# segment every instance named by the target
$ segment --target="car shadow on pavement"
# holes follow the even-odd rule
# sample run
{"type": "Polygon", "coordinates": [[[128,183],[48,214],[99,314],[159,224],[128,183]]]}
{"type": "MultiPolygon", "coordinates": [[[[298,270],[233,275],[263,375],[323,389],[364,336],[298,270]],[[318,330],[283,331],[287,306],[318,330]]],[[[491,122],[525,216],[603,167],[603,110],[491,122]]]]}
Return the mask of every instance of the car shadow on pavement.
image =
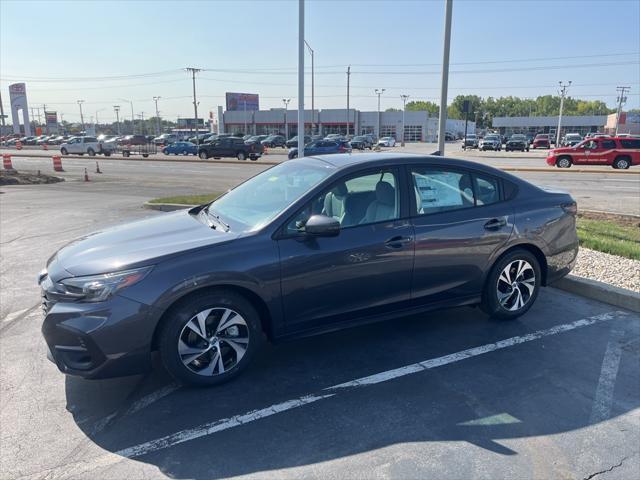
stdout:
{"type": "MultiPolygon", "coordinates": [[[[317,464],[338,468],[349,457],[371,454],[386,447],[402,444],[411,465],[408,470],[392,470],[391,476],[415,476],[425,462],[453,462],[460,478],[468,475],[473,467],[472,457],[489,451],[499,455],[520,455],[509,440],[558,434],[588,427],[593,422],[592,411],[612,322],[603,322],[364,387],[341,390],[332,397],[133,458],[137,461],[154,465],[169,477],[203,479],[292,469],[292,476],[310,475],[297,467],[319,468],[317,464]],[[450,442],[466,442],[481,448],[467,449],[453,461],[450,442]]],[[[87,437],[104,450],[116,453],[131,446],[310,394],[323,394],[323,389],[358,378],[614,310],[610,307],[547,289],[529,313],[515,322],[492,321],[475,308],[460,308],[392,320],[268,347],[252,367],[231,383],[210,389],[177,387],[161,369],[146,376],[100,381],[66,378],[67,407],[87,437]]],[[[620,364],[610,416],[615,418],[640,406],[637,381],[640,350],[640,316],[629,314],[624,321],[620,364]]],[[[120,462],[94,474],[101,478],[124,478],[128,462],[120,462]]],[[[545,450],[525,452],[532,462],[546,462],[545,450]]],[[[553,459],[560,464],[573,462],[570,457],[553,459]]],[[[78,451],[74,461],[88,461],[78,451]]],[[[326,471],[311,470],[315,476],[324,476],[326,471]]]]}

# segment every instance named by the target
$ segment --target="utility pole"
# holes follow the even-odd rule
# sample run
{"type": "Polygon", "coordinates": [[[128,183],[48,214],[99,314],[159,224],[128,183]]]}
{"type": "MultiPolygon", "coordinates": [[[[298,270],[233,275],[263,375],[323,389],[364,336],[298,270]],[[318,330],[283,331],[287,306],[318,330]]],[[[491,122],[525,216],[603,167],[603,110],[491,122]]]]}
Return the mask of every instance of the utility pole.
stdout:
{"type": "Polygon", "coordinates": [[[285,106],[284,120],[285,126],[285,136],[286,140],[290,140],[289,139],[288,120],[287,119],[288,105],[291,99],[287,98],[288,99],[282,99],[283,102],[285,106]]]}
{"type": "Polygon", "coordinates": [[[246,106],[246,99],[245,97],[243,109],[244,110],[243,114],[244,122],[244,127],[243,134],[246,135],[247,133],[247,129],[246,106]]]}
{"type": "Polygon", "coordinates": [[[557,148],[560,143],[561,126],[563,111],[563,107],[565,95],[568,88],[572,82],[570,81],[565,85],[561,80],[559,83],[560,87],[560,91],[559,91],[561,98],[557,130],[556,135],[556,140],[555,144],[557,148]]]}
{"type": "Polygon", "coordinates": [[[117,130],[117,134],[119,135],[121,134],[120,127],[119,115],[120,107],[119,105],[115,105],[113,106],[116,116],[117,130]]]}
{"type": "Polygon", "coordinates": [[[618,99],[617,97],[618,105],[616,119],[615,135],[618,136],[619,123],[622,110],[622,105],[626,102],[627,98],[625,95],[626,91],[630,90],[630,87],[618,86],[616,89],[619,94],[618,99]]]}
{"type": "Polygon", "coordinates": [[[409,95],[404,94],[400,96],[403,102],[402,123],[402,137],[401,146],[405,147],[405,118],[406,106],[406,102],[409,97],[409,95]]]}
{"type": "Polygon", "coordinates": [[[448,81],[449,71],[450,44],[451,36],[451,28],[453,0],[446,0],[445,9],[445,18],[442,68],[439,119],[438,134],[438,146],[437,155],[444,155],[446,130],[447,110],[448,81]]]}
{"type": "Polygon", "coordinates": [[[158,96],[154,96],[153,99],[155,103],[156,119],[156,130],[157,136],[159,136],[161,132],[161,126],[159,113],[158,106],[158,100],[162,97],[158,96]]]}
{"type": "Polygon", "coordinates": [[[349,64],[347,71],[347,114],[346,131],[347,139],[348,137],[350,132],[349,132],[350,110],[350,106],[349,102],[350,98],[350,66],[349,64]]]}
{"type": "Polygon", "coordinates": [[[314,95],[314,51],[305,40],[304,42],[308,49],[310,53],[311,57],[311,71],[312,75],[311,84],[311,92],[312,100],[311,111],[312,109],[311,133],[315,135],[315,118],[314,95]]]}
{"type": "Polygon", "coordinates": [[[195,117],[195,130],[196,144],[199,145],[198,130],[198,117],[197,108],[198,104],[196,98],[196,84],[195,79],[196,73],[202,70],[200,69],[191,67],[187,67],[185,71],[191,72],[192,76],[193,94],[194,115],[195,117]]]}
{"type": "Polygon", "coordinates": [[[375,89],[375,92],[378,97],[377,112],[377,130],[376,135],[379,139],[380,137],[380,119],[381,115],[380,110],[380,98],[382,94],[386,90],[383,88],[381,89],[375,89]]]}
{"type": "Polygon", "coordinates": [[[298,158],[302,158],[304,155],[304,124],[304,55],[304,51],[305,47],[304,42],[304,0],[299,0],[299,14],[298,37],[298,117],[297,121],[298,125],[298,158]]]}
{"type": "Polygon", "coordinates": [[[84,120],[83,116],[82,105],[84,102],[84,100],[77,100],[77,102],[79,106],[81,122],[83,132],[85,132],[85,127],[84,120]]]}

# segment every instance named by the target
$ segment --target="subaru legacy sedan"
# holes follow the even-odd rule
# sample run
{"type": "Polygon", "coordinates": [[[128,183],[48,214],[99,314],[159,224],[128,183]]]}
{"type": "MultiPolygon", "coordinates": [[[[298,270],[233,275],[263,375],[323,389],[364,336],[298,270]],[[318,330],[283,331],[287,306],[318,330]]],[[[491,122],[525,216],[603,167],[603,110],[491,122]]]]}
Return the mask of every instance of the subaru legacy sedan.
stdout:
{"type": "Polygon", "coordinates": [[[39,278],[45,315],[42,329],[51,358],[64,373],[93,379],[141,373],[150,367],[152,354],[157,351],[166,369],[177,379],[187,384],[212,385],[229,380],[248,367],[265,341],[277,341],[447,307],[479,305],[488,316],[508,320],[522,316],[534,304],[540,288],[567,274],[575,264],[578,247],[575,224],[576,203],[568,193],[540,188],[492,167],[460,160],[405,154],[372,153],[306,157],[282,163],[244,182],[211,203],[110,228],[75,241],[53,254],[39,278]]]}

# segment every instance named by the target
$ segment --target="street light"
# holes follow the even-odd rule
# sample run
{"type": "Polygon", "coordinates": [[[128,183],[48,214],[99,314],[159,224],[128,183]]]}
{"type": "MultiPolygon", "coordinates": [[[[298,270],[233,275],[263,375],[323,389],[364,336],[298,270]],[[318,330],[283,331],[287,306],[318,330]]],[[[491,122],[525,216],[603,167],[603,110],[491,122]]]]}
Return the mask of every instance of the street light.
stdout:
{"type": "Polygon", "coordinates": [[[115,105],[113,106],[116,116],[117,130],[117,134],[120,135],[121,133],[120,128],[119,115],[120,107],[119,105],[115,105]]]}
{"type": "Polygon", "coordinates": [[[572,81],[568,81],[567,85],[560,81],[559,81],[561,101],[560,104],[558,123],[558,126],[556,134],[556,142],[555,144],[557,148],[561,140],[560,139],[561,125],[563,112],[563,108],[564,100],[568,87],[571,85],[572,81]]]}
{"type": "Polygon", "coordinates": [[[131,111],[132,132],[132,134],[135,134],[135,118],[133,105],[133,101],[121,98],[118,99],[118,100],[130,103],[131,111]]]}
{"type": "Polygon", "coordinates": [[[158,96],[154,96],[153,99],[155,103],[156,119],[156,124],[157,136],[161,135],[160,134],[161,129],[159,113],[158,106],[158,100],[162,97],[158,96]]]}
{"type": "Polygon", "coordinates": [[[315,120],[314,97],[314,51],[309,45],[306,40],[304,42],[310,53],[311,57],[311,71],[312,69],[311,90],[312,102],[311,107],[312,113],[312,120],[311,124],[312,130],[312,134],[315,134],[315,120]]]}
{"type": "Polygon", "coordinates": [[[288,129],[288,121],[287,119],[288,105],[291,99],[289,98],[287,99],[282,99],[283,102],[285,106],[284,122],[285,124],[285,136],[286,140],[289,140],[288,129]]]}
{"type": "Polygon", "coordinates": [[[378,97],[377,119],[377,131],[376,133],[377,137],[380,137],[380,115],[381,117],[380,110],[380,98],[383,93],[384,93],[385,89],[383,88],[381,89],[375,89],[375,93],[378,97]]]}
{"type": "Polygon", "coordinates": [[[404,94],[400,96],[403,101],[403,105],[402,124],[402,137],[401,146],[405,147],[405,120],[406,102],[409,97],[409,95],[404,94]]]}
{"type": "Polygon", "coordinates": [[[86,132],[85,127],[84,120],[83,116],[82,105],[84,102],[84,100],[77,100],[77,102],[79,106],[81,123],[83,132],[86,132]]]}

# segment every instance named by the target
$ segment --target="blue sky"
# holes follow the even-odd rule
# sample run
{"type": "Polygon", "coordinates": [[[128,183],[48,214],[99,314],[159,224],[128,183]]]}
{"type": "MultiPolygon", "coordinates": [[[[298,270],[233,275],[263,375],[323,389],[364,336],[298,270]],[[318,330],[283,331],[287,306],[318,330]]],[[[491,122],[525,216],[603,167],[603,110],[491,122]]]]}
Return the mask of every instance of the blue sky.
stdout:
{"type": "MultiPolygon", "coordinates": [[[[121,104],[128,117],[131,110],[122,99],[133,99],[135,113],[145,112],[145,118],[153,113],[153,96],[158,96],[163,117],[192,116],[190,77],[181,68],[188,66],[204,68],[197,81],[201,113],[223,104],[225,91],[260,93],[261,108],[282,107],[282,97],[292,98],[289,108],[297,108],[297,1],[51,1],[0,0],[0,85],[6,110],[9,83],[25,79],[31,106],[46,104],[64,114],[64,120],[75,121],[79,116],[76,99],[85,99],[84,111],[88,117],[98,112],[101,121],[115,119],[112,105],[121,104]]],[[[602,100],[613,107],[617,84],[631,86],[627,108],[640,106],[640,1],[504,1],[454,0],[449,98],[461,93],[494,96],[516,95],[527,97],[556,93],[558,80],[571,81],[570,96],[602,100]]],[[[386,88],[381,107],[401,107],[400,94],[409,94],[411,98],[438,101],[442,50],[444,1],[354,1],[306,0],[306,39],[315,51],[315,108],[344,108],[346,101],[346,67],[351,63],[351,107],[369,111],[376,108],[375,88],[386,88]]],[[[305,105],[310,109],[310,73],[306,75],[305,105]]]]}

